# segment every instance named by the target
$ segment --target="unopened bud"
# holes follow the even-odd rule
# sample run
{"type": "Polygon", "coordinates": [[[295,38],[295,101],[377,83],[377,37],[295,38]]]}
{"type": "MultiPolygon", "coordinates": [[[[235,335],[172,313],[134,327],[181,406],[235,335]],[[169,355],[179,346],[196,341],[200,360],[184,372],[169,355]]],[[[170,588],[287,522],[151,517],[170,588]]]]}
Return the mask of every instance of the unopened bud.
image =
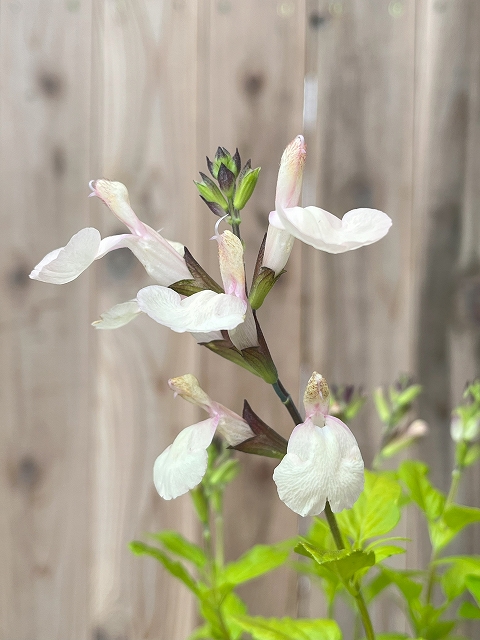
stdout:
{"type": "Polygon", "coordinates": [[[480,421],[476,416],[465,420],[461,417],[457,415],[454,415],[451,422],[450,429],[451,438],[456,442],[464,441],[468,442],[472,442],[477,439],[480,434],[480,421]]]}
{"type": "Polygon", "coordinates": [[[218,173],[218,181],[221,189],[224,194],[228,197],[232,197],[234,193],[235,187],[236,178],[234,173],[227,167],[222,163],[219,168],[218,173]]]}
{"type": "Polygon", "coordinates": [[[306,158],[306,147],[304,139],[302,135],[298,135],[285,149],[282,156],[278,175],[275,202],[283,208],[288,208],[297,206],[299,202],[301,192],[304,166],[306,158]]]}
{"type": "Polygon", "coordinates": [[[200,407],[207,411],[208,411],[212,404],[210,397],[202,390],[196,377],[191,374],[186,374],[182,376],[170,379],[168,382],[170,389],[175,392],[175,395],[180,395],[181,397],[195,405],[200,407]]]}
{"type": "Polygon", "coordinates": [[[324,418],[327,414],[330,401],[330,392],[326,381],[321,374],[314,371],[307,384],[304,395],[304,404],[307,418],[311,418],[316,425],[318,419],[323,424],[324,418]]]}
{"type": "Polygon", "coordinates": [[[234,200],[234,205],[235,209],[239,210],[243,209],[250,198],[256,186],[260,170],[260,167],[253,170],[249,169],[247,172],[239,182],[234,200]]]}
{"type": "Polygon", "coordinates": [[[228,208],[228,203],[217,185],[207,176],[201,172],[199,173],[202,178],[201,182],[194,181],[201,196],[207,203],[214,203],[220,206],[226,212],[228,208]]]}
{"type": "Polygon", "coordinates": [[[219,175],[219,171],[222,164],[233,173],[236,178],[240,172],[241,162],[239,153],[237,148],[233,158],[226,148],[218,147],[213,163],[207,156],[207,164],[210,172],[215,179],[218,179],[219,175]]]}

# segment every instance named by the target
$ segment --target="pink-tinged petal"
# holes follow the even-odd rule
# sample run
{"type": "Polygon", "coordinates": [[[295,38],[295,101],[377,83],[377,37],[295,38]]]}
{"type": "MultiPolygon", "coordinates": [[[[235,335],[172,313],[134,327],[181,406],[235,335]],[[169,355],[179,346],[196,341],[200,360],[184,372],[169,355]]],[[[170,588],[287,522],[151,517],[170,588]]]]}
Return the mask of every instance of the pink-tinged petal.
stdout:
{"type": "Polygon", "coordinates": [[[292,510],[302,516],[317,515],[323,511],[326,500],[329,500],[332,510],[336,512],[352,507],[363,489],[364,477],[364,464],[356,440],[348,428],[338,419],[328,416],[325,427],[316,427],[309,418],[302,424],[297,426],[292,433],[288,444],[287,453],[273,473],[280,499],[292,510]]]}
{"type": "Polygon", "coordinates": [[[138,219],[131,207],[127,188],[122,183],[103,179],[93,180],[90,184],[94,194],[102,200],[118,219],[122,221],[131,231],[134,235],[142,236],[147,234],[146,225],[138,219]]]}
{"type": "Polygon", "coordinates": [[[211,444],[216,428],[215,421],[208,419],[182,430],[174,441],[155,461],[153,474],[155,487],[162,498],[169,500],[184,494],[200,483],[206,471],[208,460],[207,448],[211,444]]]}
{"type": "Polygon", "coordinates": [[[247,422],[237,414],[221,404],[213,403],[212,417],[218,418],[218,422],[217,431],[223,436],[230,446],[235,446],[254,436],[254,434],[247,422]]]}
{"type": "Polygon", "coordinates": [[[262,266],[273,270],[277,277],[285,266],[292,250],[295,238],[289,232],[269,224],[268,228],[263,260],[262,266]]]}
{"type": "Polygon", "coordinates": [[[101,315],[99,320],[93,322],[92,325],[97,329],[114,329],[119,328],[127,324],[136,318],[141,312],[141,311],[136,300],[131,300],[126,302],[117,304],[101,315]]]}
{"type": "Polygon", "coordinates": [[[275,204],[285,208],[297,206],[300,198],[302,186],[303,172],[306,156],[306,147],[303,135],[298,135],[285,149],[282,156],[277,181],[275,204]]]}
{"type": "Polygon", "coordinates": [[[101,240],[99,231],[93,228],[85,228],[74,235],[70,240],[65,247],[50,252],[31,272],[30,278],[53,284],[64,284],[72,281],[78,277],[84,270],[88,268],[96,258],[101,240]]]}
{"type": "Polygon", "coordinates": [[[234,295],[246,301],[245,277],[244,256],[244,250],[241,240],[231,232],[227,230],[221,234],[214,236],[218,243],[218,249],[220,270],[225,293],[234,295]]]}
{"type": "Polygon", "coordinates": [[[121,248],[129,248],[143,265],[148,274],[162,286],[167,286],[181,280],[192,278],[184,259],[170,242],[166,240],[151,229],[147,227],[151,235],[141,237],[131,234],[123,234],[104,238],[101,242],[96,260],[100,258],[110,251],[121,248]]]}
{"type": "Polygon", "coordinates": [[[318,426],[324,426],[330,402],[330,393],[328,385],[324,377],[317,372],[313,372],[306,386],[303,399],[306,417],[312,419],[312,422],[318,426]]]}
{"type": "Polygon", "coordinates": [[[286,209],[279,207],[269,215],[270,224],[280,229],[284,229],[300,240],[320,250],[335,254],[344,252],[374,243],[384,237],[390,228],[392,223],[391,219],[383,212],[373,209],[356,209],[345,214],[342,220],[330,213],[320,208],[311,206],[305,208],[297,207],[286,209]]]}
{"type": "Polygon", "coordinates": [[[235,296],[224,294],[218,294],[212,291],[202,291],[182,300],[180,295],[168,288],[154,285],[140,290],[137,295],[137,300],[141,309],[157,322],[166,326],[177,332],[205,332],[232,329],[243,321],[247,306],[245,302],[235,296]]]}
{"type": "Polygon", "coordinates": [[[169,379],[168,384],[171,390],[174,392],[175,396],[179,395],[187,401],[209,412],[213,403],[209,396],[203,390],[200,386],[198,379],[192,374],[185,374],[181,376],[169,379]]]}

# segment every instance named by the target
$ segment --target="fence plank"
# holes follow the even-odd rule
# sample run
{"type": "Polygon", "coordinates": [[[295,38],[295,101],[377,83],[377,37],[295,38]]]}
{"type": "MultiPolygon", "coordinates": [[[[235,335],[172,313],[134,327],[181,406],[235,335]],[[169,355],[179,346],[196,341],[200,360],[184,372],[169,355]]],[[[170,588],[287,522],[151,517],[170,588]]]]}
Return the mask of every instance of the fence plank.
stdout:
{"type": "MultiPolygon", "coordinates": [[[[185,638],[194,626],[194,610],[190,595],[153,560],[133,558],[127,548],[128,541],[156,530],[175,527],[191,538],[196,535],[188,496],[167,503],[158,496],[152,484],[153,461],[183,428],[194,422],[192,407],[178,399],[174,406],[167,378],[194,369],[191,336],[178,335],[144,317],[115,332],[101,332],[96,374],[97,396],[93,538],[94,560],[92,580],[95,628],[98,638],[185,638]]],[[[97,34],[99,42],[93,106],[95,113],[100,106],[101,115],[96,124],[99,134],[93,156],[98,174],[122,181],[128,186],[132,205],[142,219],[156,229],[162,228],[165,237],[189,243],[190,213],[194,206],[195,190],[185,188],[186,177],[194,175],[196,151],[195,122],[196,68],[196,3],[137,1],[124,3],[105,2],[97,34]]],[[[152,282],[131,253],[121,250],[108,255],[99,268],[97,313],[134,296],[139,288],[152,282]]],[[[104,216],[104,206],[97,202],[97,211],[106,234],[119,232],[119,224],[113,216],[104,216]]]]}
{"type": "Polygon", "coordinates": [[[55,247],[64,245],[73,233],[88,224],[87,177],[90,84],[91,3],[50,2],[48,11],[42,2],[0,4],[1,158],[0,212],[2,216],[1,285],[1,400],[0,525],[0,637],[7,639],[87,638],[88,623],[88,550],[90,442],[90,400],[89,385],[91,341],[88,325],[88,302],[91,284],[87,275],[65,288],[31,282],[27,277],[34,264],[55,247]]]}
{"type": "MultiPolygon", "coordinates": [[[[251,157],[254,166],[262,166],[260,180],[254,195],[244,212],[241,228],[246,247],[247,273],[251,276],[259,246],[266,229],[268,212],[273,208],[278,165],[283,148],[301,129],[304,33],[304,5],[302,1],[281,3],[271,0],[261,3],[251,0],[240,2],[223,1],[210,3],[208,46],[204,59],[207,69],[199,100],[208,100],[208,119],[200,122],[199,143],[200,167],[204,166],[204,154],[211,156],[220,144],[233,151],[238,146],[244,162],[251,157]]],[[[273,461],[242,455],[242,473],[227,500],[227,558],[238,556],[252,544],[281,539],[296,532],[296,519],[279,500],[272,479],[273,461]]],[[[288,272],[276,286],[259,313],[260,322],[284,383],[296,398],[298,387],[300,328],[300,246],[288,263],[288,272]]],[[[270,388],[258,379],[211,354],[205,353],[203,377],[215,398],[241,413],[243,397],[247,399],[264,420],[287,437],[292,429],[290,418],[270,388]]],[[[254,583],[242,592],[252,613],[267,615],[293,614],[296,606],[295,578],[283,572],[281,578],[276,574],[254,583]]],[[[201,212],[205,222],[201,231],[204,238],[212,235],[214,219],[204,206],[201,212]]],[[[219,271],[212,246],[204,261],[212,270],[219,271]]]]}
{"type": "MultiPolygon", "coordinates": [[[[313,0],[308,5],[307,69],[305,93],[305,131],[309,147],[309,159],[305,183],[304,204],[316,204],[341,217],[346,211],[359,207],[374,207],[387,212],[393,219],[393,227],[388,236],[376,245],[341,255],[328,255],[312,250],[306,251],[304,261],[304,326],[303,361],[306,375],[315,367],[331,382],[360,384],[369,394],[378,385],[393,382],[399,372],[413,370],[413,328],[411,324],[411,245],[413,129],[415,2],[398,3],[345,1],[333,3],[313,0]]],[[[366,462],[369,466],[379,443],[381,429],[370,402],[352,426],[366,462]]],[[[390,605],[376,615],[376,626],[386,630],[402,630],[403,618],[390,605]]]]}

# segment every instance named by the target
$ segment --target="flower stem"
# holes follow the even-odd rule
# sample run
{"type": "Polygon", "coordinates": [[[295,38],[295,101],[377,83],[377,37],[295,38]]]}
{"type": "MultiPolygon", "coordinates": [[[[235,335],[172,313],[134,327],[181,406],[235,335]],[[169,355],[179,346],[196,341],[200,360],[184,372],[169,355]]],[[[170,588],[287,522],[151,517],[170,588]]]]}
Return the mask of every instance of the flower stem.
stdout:
{"type": "Polygon", "coordinates": [[[291,396],[285,388],[279,379],[272,385],[277,395],[280,399],[287,409],[295,424],[296,425],[301,424],[303,420],[291,396]]]}
{"type": "MultiPolygon", "coordinates": [[[[359,584],[354,584],[354,591],[350,590],[356,601],[365,631],[367,640],[375,640],[375,635],[364,597],[359,584]]],[[[272,385],[277,395],[285,406],[296,425],[301,424],[303,420],[292,398],[278,378],[277,382],[272,385]]],[[[346,548],[336,519],[327,499],[325,506],[325,515],[336,546],[339,551],[346,548]]]]}

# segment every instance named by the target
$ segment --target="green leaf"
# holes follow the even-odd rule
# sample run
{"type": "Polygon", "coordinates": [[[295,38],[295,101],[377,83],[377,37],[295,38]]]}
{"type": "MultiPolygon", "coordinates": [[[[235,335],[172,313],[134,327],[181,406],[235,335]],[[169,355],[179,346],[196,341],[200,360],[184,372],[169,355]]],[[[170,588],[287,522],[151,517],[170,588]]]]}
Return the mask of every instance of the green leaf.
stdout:
{"type": "Polygon", "coordinates": [[[318,518],[313,518],[313,521],[307,537],[308,541],[317,547],[326,551],[332,551],[336,549],[335,545],[329,526],[325,520],[318,518]]]}
{"type": "Polygon", "coordinates": [[[429,521],[433,521],[440,517],[444,507],[445,499],[444,495],[432,486],[427,477],[428,471],[428,466],[418,461],[403,461],[399,469],[399,476],[407,487],[411,497],[426,515],[429,521]]]}
{"type": "Polygon", "coordinates": [[[476,556],[451,556],[440,560],[435,563],[436,565],[451,564],[449,568],[443,575],[441,579],[442,588],[448,601],[451,601],[462,594],[466,590],[467,586],[466,581],[468,576],[474,575],[480,577],[480,557],[476,556]]]}
{"type": "Polygon", "coordinates": [[[301,553],[301,547],[321,566],[335,572],[345,582],[358,571],[366,567],[372,567],[375,563],[375,555],[373,551],[367,552],[359,549],[351,551],[349,550],[344,550],[333,552],[321,552],[307,541],[301,540],[299,544],[294,550],[301,553]]]}
{"type": "Polygon", "coordinates": [[[220,577],[220,584],[238,585],[258,577],[282,565],[287,560],[290,550],[293,545],[293,541],[287,541],[278,545],[259,545],[255,546],[248,551],[238,560],[227,565],[224,569],[220,577]]]}
{"type": "Polygon", "coordinates": [[[236,619],[236,616],[244,616],[247,612],[247,608],[245,604],[235,593],[232,592],[227,595],[222,604],[221,608],[222,614],[230,634],[231,640],[236,640],[243,634],[243,627],[239,625],[236,619]]]}
{"type": "Polygon", "coordinates": [[[409,636],[405,634],[391,633],[386,633],[384,634],[378,634],[375,636],[377,640],[405,640],[409,639],[409,636]]]}
{"type": "Polygon", "coordinates": [[[373,392],[373,397],[378,415],[383,423],[388,423],[390,418],[391,413],[387,402],[384,396],[383,388],[378,388],[373,392]]]}
{"type": "Polygon", "coordinates": [[[217,468],[212,471],[209,477],[210,483],[212,486],[221,485],[225,485],[231,482],[238,475],[240,468],[238,460],[233,459],[229,459],[222,464],[217,468]]]}
{"type": "Polygon", "coordinates": [[[355,545],[362,546],[366,539],[385,534],[390,531],[397,525],[400,518],[400,511],[398,507],[398,503],[401,493],[401,488],[398,482],[389,475],[382,473],[375,473],[365,470],[365,485],[364,490],[352,509],[343,511],[336,516],[342,532],[354,540],[355,545]]]}
{"type": "Polygon", "coordinates": [[[199,589],[194,579],[187,570],[180,562],[174,561],[166,554],[158,548],[147,545],[139,541],[132,541],[129,546],[132,552],[136,555],[148,555],[154,558],[162,564],[166,570],[185,584],[191,591],[197,595],[199,595],[199,589]]]}
{"type": "Polygon", "coordinates": [[[209,625],[204,625],[197,628],[188,636],[187,640],[210,640],[212,636],[212,633],[209,625]]]}
{"type": "Polygon", "coordinates": [[[480,619],[480,608],[472,603],[470,602],[463,602],[458,610],[458,615],[463,618],[468,619],[480,619]]]}
{"type": "Polygon", "coordinates": [[[451,528],[458,532],[466,526],[475,522],[480,522],[480,509],[477,508],[454,504],[450,506],[445,510],[444,516],[445,523],[451,528]]]}
{"type": "Polygon", "coordinates": [[[399,394],[396,400],[398,405],[404,407],[410,405],[420,393],[421,393],[422,389],[421,385],[413,385],[409,387],[404,391],[399,394]]]}
{"type": "Polygon", "coordinates": [[[389,586],[392,582],[391,578],[384,573],[380,572],[370,582],[364,585],[364,593],[367,603],[373,601],[385,588],[389,586]]]}
{"type": "Polygon", "coordinates": [[[236,620],[246,633],[250,633],[255,640],[341,640],[341,632],[336,622],[329,620],[314,620],[283,618],[279,619],[273,618],[268,619],[260,617],[237,616],[236,620]]]}
{"type": "Polygon", "coordinates": [[[204,551],[197,545],[187,540],[180,534],[174,531],[165,530],[161,532],[149,535],[163,544],[167,550],[191,562],[199,568],[203,568],[207,561],[204,551]]]}
{"type": "Polygon", "coordinates": [[[480,576],[476,575],[468,575],[465,582],[468,589],[475,599],[478,605],[480,606],[480,576]]]}
{"type": "Polygon", "coordinates": [[[464,466],[468,467],[475,463],[480,457],[480,444],[476,443],[478,444],[471,445],[465,455],[463,461],[464,466]]]}
{"type": "Polygon", "coordinates": [[[412,601],[419,597],[422,590],[422,585],[410,578],[411,572],[405,571],[399,571],[388,568],[382,565],[380,568],[382,572],[392,583],[396,585],[401,592],[405,597],[407,601],[412,601]]]}
{"type": "Polygon", "coordinates": [[[404,548],[392,545],[386,545],[378,547],[374,550],[375,558],[375,565],[381,562],[385,559],[394,555],[402,554],[406,552],[404,548]]]}

